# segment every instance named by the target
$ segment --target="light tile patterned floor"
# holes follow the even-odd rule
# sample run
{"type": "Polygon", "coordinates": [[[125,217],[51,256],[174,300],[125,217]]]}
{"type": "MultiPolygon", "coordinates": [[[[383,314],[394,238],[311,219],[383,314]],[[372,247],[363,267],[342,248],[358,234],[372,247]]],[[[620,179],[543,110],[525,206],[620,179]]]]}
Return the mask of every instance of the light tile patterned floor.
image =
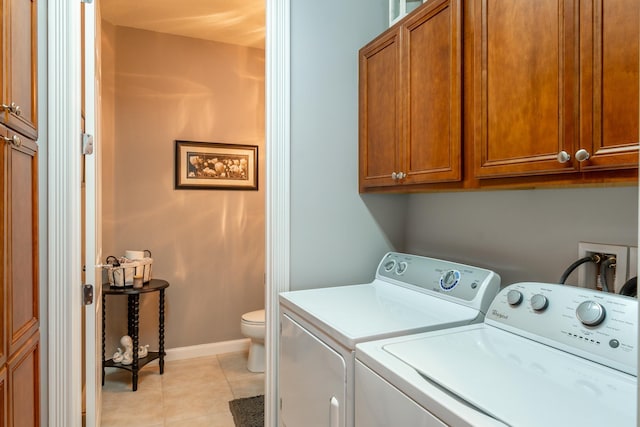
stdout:
{"type": "Polygon", "coordinates": [[[164,374],[160,376],[157,364],[147,365],[139,372],[138,391],[131,392],[131,374],[127,371],[113,368],[108,370],[105,379],[105,384],[102,390],[102,427],[118,426],[155,427],[234,427],[233,419],[227,402],[236,398],[248,397],[264,394],[264,374],[251,372],[246,369],[247,352],[239,352],[199,358],[166,362],[164,374]]]}

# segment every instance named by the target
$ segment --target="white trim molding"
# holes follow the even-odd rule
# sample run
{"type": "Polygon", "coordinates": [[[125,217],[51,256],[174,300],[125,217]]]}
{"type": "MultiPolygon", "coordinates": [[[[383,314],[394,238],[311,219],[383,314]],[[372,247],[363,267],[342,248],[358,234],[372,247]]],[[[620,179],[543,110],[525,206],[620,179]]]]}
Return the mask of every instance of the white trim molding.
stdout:
{"type": "Polygon", "coordinates": [[[170,361],[190,359],[194,358],[212,356],[228,353],[246,351],[249,349],[250,343],[250,339],[239,339],[227,341],[182,347],[180,347],[166,350],[165,362],[170,361]]]}
{"type": "Polygon", "coordinates": [[[265,427],[275,427],[279,425],[278,359],[279,349],[279,316],[278,293],[289,290],[290,270],[290,137],[290,0],[266,1],[266,149],[267,153],[266,178],[266,292],[265,299],[266,320],[265,421],[265,427]]]}
{"type": "Polygon", "coordinates": [[[79,139],[81,130],[80,1],[48,1],[48,40],[47,44],[48,60],[47,74],[48,86],[48,205],[48,264],[47,281],[49,285],[48,294],[48,407],[49,411],[48,426],[80,427],[82,423],[82,355],[81,244],[81,160],[79,139]]]}

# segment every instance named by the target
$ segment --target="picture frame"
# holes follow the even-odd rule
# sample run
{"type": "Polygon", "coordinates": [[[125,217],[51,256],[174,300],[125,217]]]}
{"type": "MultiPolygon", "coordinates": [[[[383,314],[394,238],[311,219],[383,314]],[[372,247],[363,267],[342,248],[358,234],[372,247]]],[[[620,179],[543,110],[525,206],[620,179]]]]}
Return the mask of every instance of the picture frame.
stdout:
{"type": "Polygon", "coordinates": [[[213,189],[236,190],[258,190],[258,146],[222,143],[216,142],[203,142],[176,140],[175,151],[175,189],[213,189]]]}

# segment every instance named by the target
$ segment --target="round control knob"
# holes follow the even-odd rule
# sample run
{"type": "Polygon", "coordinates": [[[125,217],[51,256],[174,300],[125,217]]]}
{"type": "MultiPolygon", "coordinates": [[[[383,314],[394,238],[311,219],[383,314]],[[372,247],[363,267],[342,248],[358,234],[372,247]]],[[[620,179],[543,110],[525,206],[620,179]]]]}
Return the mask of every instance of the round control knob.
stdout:
{"type": "Polygon", "coordinates": [[[455,270],[451,270],[444,272],[440,279],[440,286],[444,291],[449,291],[455,287],[459,283],[461,275],[459,271],[455,270]]]}
{"type": "Polygon", "coordinates": [[[538,311],[542,311],[546,309],[548,305],[548,301],[547,297],[541,294],[536,294],[532,296],[530,303],[533,310],[538,311]]]}
{"type": "Polygon", "coordinates": [[[522,301],[523,300],[523,296],[521,292],[516,290],[510,290],[507,294],[507,301],[511,306],[515,306],[519,305],[522,301]]]}
{"type": "Polygon", "coordinates": [[[605,316],[605,311],[604,307],[600,304],[591,300],[582,302],[577,308],[576,313],[577,318],[585,325],[588,326],[595,326],[599,324],[604,320],[605,316]]]}
{"type": "Polygon", "coordinates": [[[383,267],[386,272],[389,272],[393,270],[396,265],[396,261],[394,260],[388,260],[384,265],[384,267],[383,267]]]}
{"type": "Polygon", "coordinates": [[[407,262],[403,262],[405,261],[398,263],[396,267],[396,273],[397,275],[401,275],[405,273],[408,266],[407,262]]]}

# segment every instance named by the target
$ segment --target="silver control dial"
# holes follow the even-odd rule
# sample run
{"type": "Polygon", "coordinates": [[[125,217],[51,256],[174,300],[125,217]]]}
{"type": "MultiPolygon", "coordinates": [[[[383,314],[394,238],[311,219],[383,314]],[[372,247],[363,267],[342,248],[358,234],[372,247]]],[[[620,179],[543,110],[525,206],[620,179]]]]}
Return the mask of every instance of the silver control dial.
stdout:
{"type": "Polygon", "coordinates": [[[459,283],[461,275],[458,270],[449,270],[444,272],[440,278],[440,286],[442,290],[449,291],[451,290],[459,283]]]}
{"type": "Polygon", "coordinates": [[[383,267],[386,272],[389,272],[393,270],[396,265],[396,261],[392,259],[386,262],[385,262],[383,267]]]}
{"type": "Polygon", "coordinates": [[[408,266],[407,262],[401,261],[403,262],[398,263],[396,267],[396,274],[401,275],[405,273],[408,266]]]}
{"type": "Polygon", "coordinates": [[[604,307],[600,304],[593,301],[589,300],[583,302],[577,307],[576,312],[577,317],[584,325],[589,326],[595,326],[599,324],[604,320],[606,313],[604,307]]]}
{"type": "Polygon", "coordinates": [[[507,294],[507,301],[511,306],[515,306],[519,305],[522,301],[523,300],[523,296],[521,292],[516,290],[510,290],[507,294]]]}
{"type": "Polygon", "coordinates": [[[548,301],[547,297],[541,294],[536,294],[531,297],[531,299],[530,303],[533,310],[538,311],[544,311],[548,306],[548,301]]]}

